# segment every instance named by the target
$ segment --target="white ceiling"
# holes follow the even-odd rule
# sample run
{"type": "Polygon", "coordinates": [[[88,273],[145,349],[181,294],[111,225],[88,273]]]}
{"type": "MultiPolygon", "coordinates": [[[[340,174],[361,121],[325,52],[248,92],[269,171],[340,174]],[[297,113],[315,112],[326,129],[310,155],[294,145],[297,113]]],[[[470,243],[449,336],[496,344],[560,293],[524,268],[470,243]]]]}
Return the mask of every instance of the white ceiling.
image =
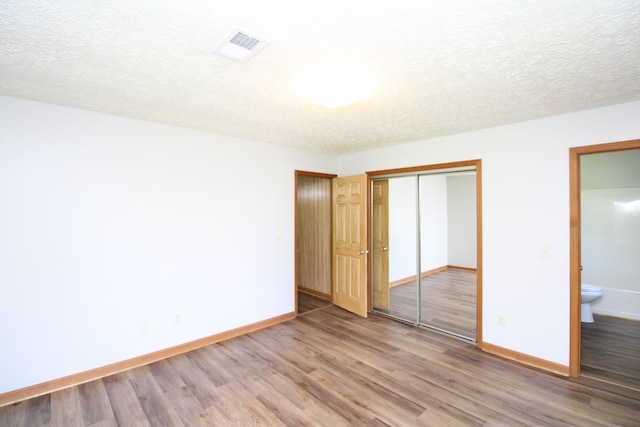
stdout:
{"type": "Polygon", "coordinates": [[[344,153],[424,139],[640,99],[640,0],[557,0],[553,1],[509,0],[324,0],[320,2],[288,0],[186,0],[63,0],[0,0],[0,94],[81,108],[328,153],[344,153]],[[309,67],[327,60],[354,60],[370,69],[377,83],[372,97],[341,109],[330,110],[300,97],[293,89],[294,78],[309,67]],[[246,63],[234,62],[211,51],[235,26],[268,40],[270,44],[246,63]]]}

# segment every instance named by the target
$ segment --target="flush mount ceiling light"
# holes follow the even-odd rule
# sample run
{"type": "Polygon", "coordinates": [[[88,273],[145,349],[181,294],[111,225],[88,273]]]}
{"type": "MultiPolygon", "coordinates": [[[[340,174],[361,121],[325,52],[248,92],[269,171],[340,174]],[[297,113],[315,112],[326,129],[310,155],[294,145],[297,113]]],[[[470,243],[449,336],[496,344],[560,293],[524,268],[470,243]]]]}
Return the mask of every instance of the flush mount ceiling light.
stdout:
{"type": "Polygon", "coordinates": [[[296,80],[296,88],[299,93],[331,109],[338,108],[352,104],[369,96],[373,87],[373,81],[370,75],[363,67],[351,62],[335,62],[321,65],[306,71],[296,80]]]}
{"type": "Polygon", "coordinates": [[[229,33],[216,47],[213,52],[240,62],[246,62],[268,44],[266,41],[246,31],[236,28],[229,33]]]}

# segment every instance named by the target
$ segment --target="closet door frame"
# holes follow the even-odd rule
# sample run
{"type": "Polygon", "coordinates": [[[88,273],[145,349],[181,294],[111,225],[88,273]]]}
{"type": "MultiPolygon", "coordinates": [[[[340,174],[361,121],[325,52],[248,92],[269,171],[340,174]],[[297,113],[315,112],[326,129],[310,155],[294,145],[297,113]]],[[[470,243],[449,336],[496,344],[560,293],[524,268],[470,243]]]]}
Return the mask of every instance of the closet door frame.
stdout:
{"type": "MultiPolygon", "coordinates": [[[[482,161],[479,159],[454,162],[390,169],[367,172],[370,188],[372,184],[371,181],[379,177],[397,175],[408,175],[426,173],[435,173],[439,170],[451,170],[469,168],[474,167],[476,174],[476,252],[477,256],[476,311],[476,334],[475,343],[477,347],[482,347],[483,343],[482,338],[482,279],[483,275],[482,250],[482,161]]],[[[372,271],[368,274],[371,278],[372,271]]]]}

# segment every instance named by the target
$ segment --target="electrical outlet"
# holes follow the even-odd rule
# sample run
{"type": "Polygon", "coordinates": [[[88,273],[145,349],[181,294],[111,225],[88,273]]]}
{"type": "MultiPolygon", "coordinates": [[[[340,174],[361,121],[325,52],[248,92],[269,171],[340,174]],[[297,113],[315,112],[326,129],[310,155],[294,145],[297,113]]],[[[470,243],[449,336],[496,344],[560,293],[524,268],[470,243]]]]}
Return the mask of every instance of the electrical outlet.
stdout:
{"type": "Polygon", "coordinates": [[[176,325],[180,325],[182,320],[180,312],[179,314],[178,312],[175,316],[174,320],[176,325]]]}

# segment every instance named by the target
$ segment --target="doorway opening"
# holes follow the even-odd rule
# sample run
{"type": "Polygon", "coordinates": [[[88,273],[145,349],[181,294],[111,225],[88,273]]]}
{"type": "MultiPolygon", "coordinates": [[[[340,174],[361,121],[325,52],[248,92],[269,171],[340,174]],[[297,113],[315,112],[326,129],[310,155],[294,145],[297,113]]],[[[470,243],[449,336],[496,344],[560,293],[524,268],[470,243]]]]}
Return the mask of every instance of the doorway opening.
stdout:
{"type": "Polygon", "coordinates": [[[301,171],[295,170],[295,304],[297,313],[308,312],[331,302],[332,298],[331,284],[332,264],[331,228],[332,202],[332,179],[337,175],[301,171]]]}
{"type": "MultiPolygon", "coordinates": [[[[593,254],[594,241],[589,218],[593,214],[582,206],[585,202],[590,206],[592,202],[602,199],[604,195],[621,190],[612,188],[595,188],[592,184],[584,183],[591,178],[583,173],[593,169],[588,167],[608,158],[610,154],[640,150],[640,139],[620,142],[570,148],[570,335],[570,376],[577,377],[583,375],[590,378],[640,390],[640,372],[633,368],[638,362],[638,348],[640,348],[640,322],[619,317],[610,308],[608,317],[595,316],[595,323],[581,323],[581,286],[585,278],[591,281],[606,283],[592,283],[605,289],[601,304],[610,304],[604,298],[614,296],[617,292],[619,287],[605,282],[615,282],[614,275],[606,279],[602,279],[602,272],[594,271],[606,265],[606,257],[593,254]],[[600,365],[596,370],[592,368],[593,363],[600,365]],[[625,345],[618,348],[616,341],[625,345]],[[585,336],[589,342],[582,342],[585,336]],[[592,156],[603,154],[603,157],[592,156]],[[607,348],[601,348],[605,344],[607,348]]],[[[624,226],[624,221],[620,222],[620,218],[608,218],[609,223],[617,227],[624,226]]],[[[625,193],[636,191],[638,186],[634,184],[624,189],[625,193]]],[[[636,296],[638,292],[627,293],[628,298],[636,296]]],[[[615,252],[616,248],[608,248],[607,253],[615,252]]],[[[626,248],[621,254],[629,253],[626,248]]]]}
{"type": "Polygon", "coordinates": [[[374,313],[423,327],[472,343],[481,342],[482,249],[481,230],[481,160],[459,162],[372,172],[368,173],[370,180],[370,232],[371,264],[370,268],[371,306],[374,313]]]}

